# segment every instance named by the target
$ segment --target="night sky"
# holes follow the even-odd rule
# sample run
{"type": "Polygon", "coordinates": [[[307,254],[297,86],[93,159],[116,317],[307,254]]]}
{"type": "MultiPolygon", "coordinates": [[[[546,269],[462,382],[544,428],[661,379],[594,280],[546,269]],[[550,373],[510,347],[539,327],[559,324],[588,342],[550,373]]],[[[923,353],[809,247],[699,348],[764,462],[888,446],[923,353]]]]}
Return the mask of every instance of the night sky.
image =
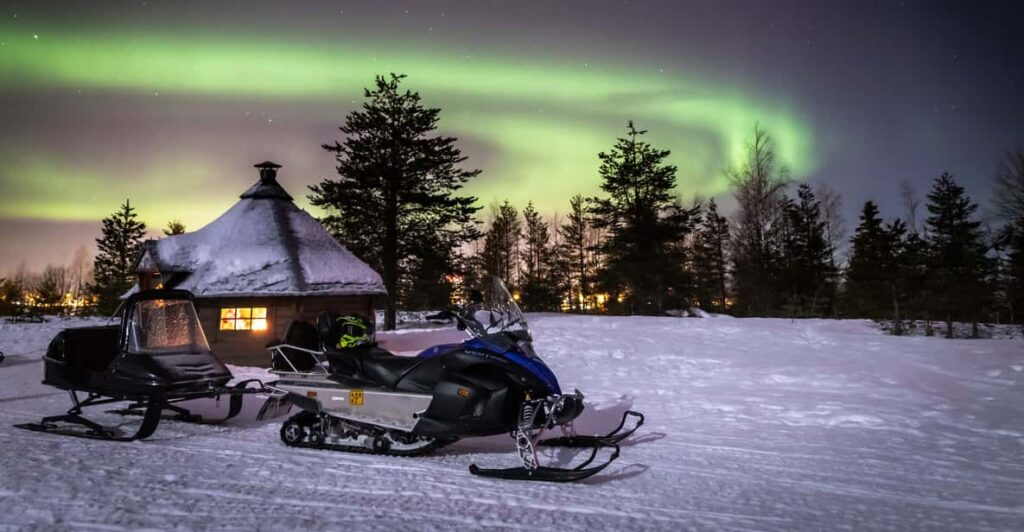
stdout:
{"type": "Polygon", "coordinates": [[[484,171],[467,189],[486,205],[508,198],[521,207],[530,199],[545,213],[566,212],[569,194],[598,192],[597,153],[611,146],[632,118],[657,146],[672,150],[682,200],[728,194],[722,171],[737,159],[757,120],[774,135],[781,158],[798,181],[826,182],[843,194],[850,227],[861,202],[875,198],[887,216],[899,216],[898,183],[907,178],[922,196],[934,178],[948,170],[980,201],[988,199],[990,178],[1001,152],[1024,145],[1024,39],[1014,3],[868,2],[298,2],[4,2],[0,7],[0,277],[23,263],[30,269],[68,261],[75,247],[94,244],[100,220],[129,196],[153,231],[177,217],[194,230],[224,212],[256,177],[252,164],[268,159],[283,165],[280,182],[306,206],[306,186],[333,174],[333,158],[318,146],[338,139],[345,114],[359,105],[375,74],[407,73],[406,86],[421,93],[427,105],[442,107],[441,131],[457,136],[470,166],[484,171]]]}

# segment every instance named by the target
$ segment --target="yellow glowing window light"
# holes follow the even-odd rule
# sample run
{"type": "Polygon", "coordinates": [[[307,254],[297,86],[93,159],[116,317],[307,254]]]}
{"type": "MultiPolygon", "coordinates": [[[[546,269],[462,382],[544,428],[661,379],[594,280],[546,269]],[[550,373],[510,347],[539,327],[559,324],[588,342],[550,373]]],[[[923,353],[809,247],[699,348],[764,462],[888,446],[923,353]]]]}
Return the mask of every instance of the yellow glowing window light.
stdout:
{"type": "Polygon", "coordinates": [[[220,316],[220,330],[239,330],[266,331],[268,328],[267,311],[267,307],[234,307],[232,308],[222,308],[220,316]]]}

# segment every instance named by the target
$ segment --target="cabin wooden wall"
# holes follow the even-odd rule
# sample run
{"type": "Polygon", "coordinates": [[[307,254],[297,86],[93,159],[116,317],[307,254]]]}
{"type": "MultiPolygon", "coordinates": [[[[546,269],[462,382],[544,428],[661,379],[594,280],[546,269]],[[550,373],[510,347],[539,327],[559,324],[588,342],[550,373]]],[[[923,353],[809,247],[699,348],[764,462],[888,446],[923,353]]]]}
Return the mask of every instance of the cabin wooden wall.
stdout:
{"type": "Polygon", "coordinates": [[[243,298],[196,298],[195,302],[205,334],[213,352],[225,363],[244,366],[269,367],[269,355],[265,348],[269,342],[282,338],[289,324],[295,319],[314,322],[317,314],[323,311],[362,315],[370,320],[374,320],[374,298],[370,296],[336,296],[332,297],[265,297],[243,298]],[[267,307],[268,327],[267,332],[219,330],[221,308],[231,307],[267,307]]]}

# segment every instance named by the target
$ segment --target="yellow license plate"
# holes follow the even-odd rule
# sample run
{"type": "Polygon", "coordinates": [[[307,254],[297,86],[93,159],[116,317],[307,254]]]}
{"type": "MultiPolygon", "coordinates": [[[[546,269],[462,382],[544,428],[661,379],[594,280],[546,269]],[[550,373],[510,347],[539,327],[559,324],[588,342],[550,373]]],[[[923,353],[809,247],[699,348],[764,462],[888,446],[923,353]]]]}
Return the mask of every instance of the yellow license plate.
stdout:
{"type": "Polygon", "coordinates": [[[364,394],[362,390],[350,390],[349,395],[349,404],[353,406],[362,406],[364,402],[364,394]]]}

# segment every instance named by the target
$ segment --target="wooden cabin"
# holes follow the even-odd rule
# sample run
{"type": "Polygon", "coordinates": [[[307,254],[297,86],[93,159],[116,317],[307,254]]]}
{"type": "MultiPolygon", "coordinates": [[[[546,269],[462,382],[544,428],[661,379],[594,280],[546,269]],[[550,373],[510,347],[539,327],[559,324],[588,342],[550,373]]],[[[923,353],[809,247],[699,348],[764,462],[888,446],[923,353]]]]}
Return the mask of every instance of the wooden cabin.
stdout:
{"type": "Polygon", "coordinates": [[[237,365],[268,366],[270,361],[264,346],[274,338],[281,338],[290,322],[297,319],[312,321],[321,310],[358,315],[373,321],[375,300],[386,294],[381,276],[335,240],[315,218],[295,205],[292,198],[277,181],[278,164],[265,162],[258,165],[260,179],[241,195],[238,202],[220,217],[196,231],[146,242],[135,268],[138,276],[136,289],[163,287],[188,290],[196,296],[196,306],[211,348],[224,362],[237,365]]]}

